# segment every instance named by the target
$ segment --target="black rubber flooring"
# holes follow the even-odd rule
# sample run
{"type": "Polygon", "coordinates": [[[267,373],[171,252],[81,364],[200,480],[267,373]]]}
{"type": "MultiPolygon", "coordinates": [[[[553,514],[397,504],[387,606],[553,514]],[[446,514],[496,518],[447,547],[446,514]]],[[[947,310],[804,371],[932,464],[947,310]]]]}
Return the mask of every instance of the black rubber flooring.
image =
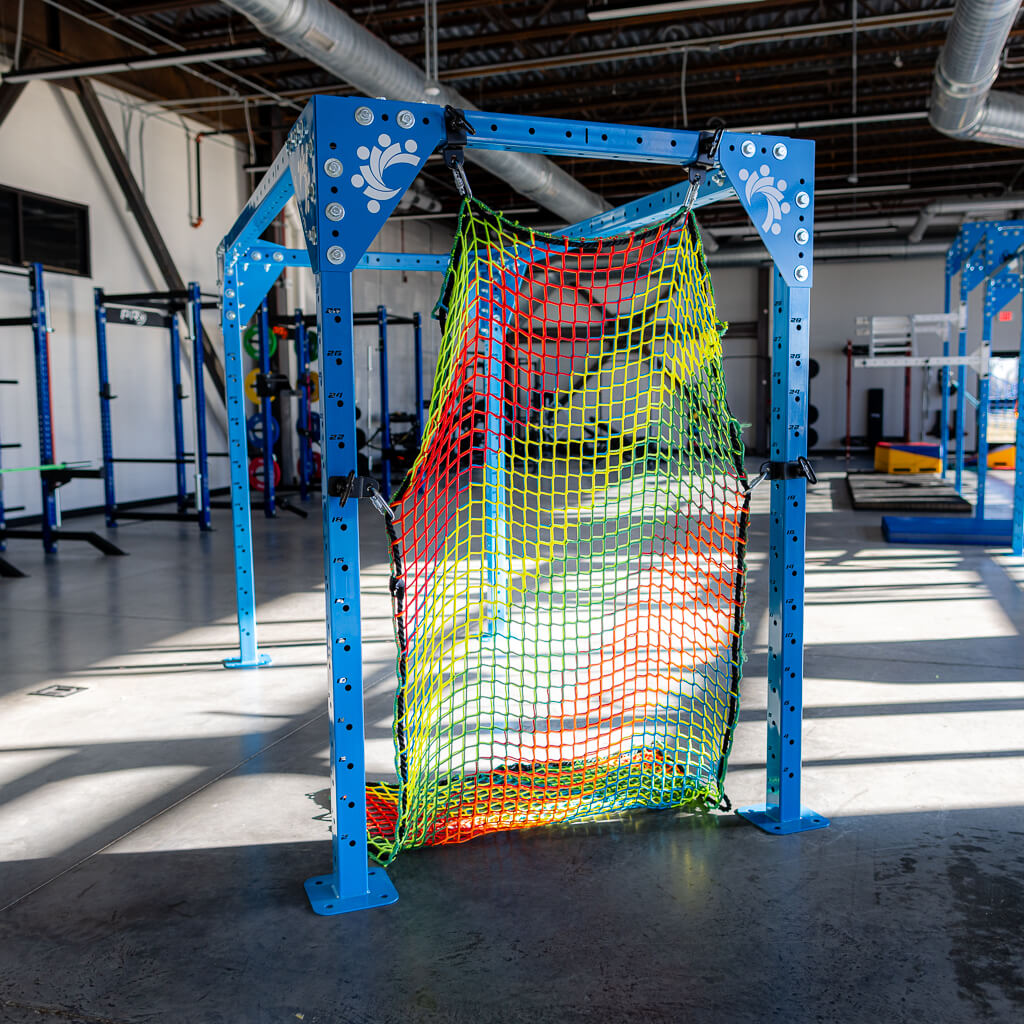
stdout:
{"type": "Polygon", "coordinates": [[[972,505],[956,492],[951,483],[936,476],[921,474],[915,474],[908,476],[879,473],[855,473],[847,473],[847,483],[853,507],[858,510],[884,510],[918,512],[971,512],[972,505]]]}

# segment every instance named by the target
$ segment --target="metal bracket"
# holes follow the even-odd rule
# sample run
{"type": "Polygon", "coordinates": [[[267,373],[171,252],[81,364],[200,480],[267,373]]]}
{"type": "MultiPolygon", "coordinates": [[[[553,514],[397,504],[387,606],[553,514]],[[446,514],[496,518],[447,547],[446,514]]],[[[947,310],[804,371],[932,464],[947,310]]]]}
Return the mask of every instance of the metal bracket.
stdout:
{"type": "Polygon", "coordinates": [[[719,167],[717,156],[725,126],[721,126],[712,131],[702,131],[699,138],[697,159],[688,169],[688,187],[684,207],[687,213],[692,209],[700,188],[709,172],[719,167]]]}
{"type": "Polygon", "coordinates": [[[441,149],[441,154],[445,164],[452,172],[455,183],[460,195],[469,197],[473,195],[464,166],[464,149],[468,135],[476,135],[476,129],[467,121],[463,111],[447,104],[444,109],[444,119],[446,140],[441,149]]]}
{"type": "Polygon", "coordinates": [[[812,141],[726,131],[719,152],[721,166],[735,190],[738,198],[789,287],[810,288],[813,282],[814,168],[815,145],[812,141]]]}
{"type": "Polygon", "coordinates": [[[805,478],[811,484],[817,484],[817,478],[812,465],[806,457],[800,456],[793,462],[775,461],[766,461],[761,464],[758,476],[753,479],[743,493],[750,494],[758,485],[766,480],[784,480],[805,478]]]}
{"type": "Polygon", "coordinates": [[[345,506],[349,498],[369,498],[378,512],[388,520],[394,519],[394,513],[381,494],[379,482],[371,478],[358,476],[352,471],[346,476],[332,476],[327,479],[327,493],[329,497],[339,498],[341,507],[345,506]]]}
{"type": "Polygon", "coordinates": [[[287,376],[280,373],[272,372],[258,374],[255,379],[256,394],[260,397],[268,397],[275,398],[283,392],[291,392],[290,382],[287,376]]]}

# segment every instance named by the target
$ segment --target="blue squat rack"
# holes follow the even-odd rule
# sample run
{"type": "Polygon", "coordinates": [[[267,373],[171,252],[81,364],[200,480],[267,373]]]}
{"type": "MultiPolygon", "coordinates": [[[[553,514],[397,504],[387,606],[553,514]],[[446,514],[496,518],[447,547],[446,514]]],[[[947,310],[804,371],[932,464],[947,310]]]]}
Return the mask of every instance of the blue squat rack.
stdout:
{"type": "Polygon", "coordinates": [[[459,159],[463,150],[492,149],[673,165],[681,169],[682,183],[575,224],[562,233],[576,238],[612,235],[658,221],[680,210],[738,197],[774,262],[772,317],[770,549],[766,802],[738,812],[772,835],[826,827],[827,819],[800,805],[809,297],[812,283],[814,143],[747,133],[685,131],[451,109],[435,105],[353,97],[318,96],[310,100],[288,135],[287,141],[220,246],[240,650],[231,666],[251,669],[270,660],[258,650],[246,460],[241,332],[285,267],[311,267],[317,284],[323,442],[323,523],[328,653],[333,832],[331,871],[305,883],[314,911],[335,914],[391,903],[398,897],[384,870],[367,863],[360,599],[358,502],[343,497],[365,496],[381,501],[374,490],[352,486],[356,469],[352,275],[356,269],[440,270],[447,257],[367,252],[370,245],[430,155],[442,148],[459,159]],[[307,248],[293,251],[260,237],[293,196],[298,206],[307,248]]]}
{"type": "MultiPolygon", "coordinates": [[[[0,327],[29,327],[32,331],[35,372],[40,487],[41,491],[41,518],[39,530],[26,527],[10,528],[6,523],[6,513],[21,509],[4,509],[3,490],[0,486],[0,551],[5,551],[8,539],[40,539],[47,554],[56,554],[58,541],[82,541],[90,544],[105,555],[122,556],[125,552],[95,532],[63,530],[58,489],[74,478],[98,478],[102,476],[102,469],[56,463],[54,451],[49,342],[51,328],[41,263],[32,263],[26,269],[4,268],[3,273],[27,277],[31,309],[28,316],[0,318],[0,327]]],[[[0,576],[20,577],[26,575],[5,560],[0,559],[0,576]]],[[[0,449],[19,448],[20,443],[0,444],[0,449]]],[[[1,384],[16,385],[17,380],[2,380],[1,384]]]]}
{"type": "Polygon", "coordinates": [[[195,521],[202,532],[211,530],[211,508],[208,464],[210,455],[208,451],[201,318],[203,303],[199,285],[192,281],[184,291],[144,292],[109,294],[98,288],[94,289],[94,311],[98,367],[105,512],[107,526],[116,527],[121,519],[195,521]],[[112,393],[109,368],[107,329],[114,324],[135,328],[167,330],[170,358],[173,423],[174,457],[117,457],[114,452],[111,402],[118,397],[112,393]],[[115,469],[116,464],[169,464],[175,467],[177,512],[157,512],[119,509],[116,498],[115,469]],[[179,314],[185,315],[192,344],[192,375],[195,451],[190,453],[185,450],[184,403],[187,398],[183,386],[179,314]],[[191,511],[186,466],[194,465],[194,486],[191,511]]]}
{"type": "Polygon", "coordinates": [[[424,409],[422,335],[422,318],[418,311],[409,316],[390,313],[384,305],[379,305],[375,313],[353,313],[353,326],[375,325],[378,329],[378,347],[379,359],[378,374],[381,411],[381,492],[385,498],[390,498],[395,458],[396,453],[392,445],[392,424],[400,421],[409,422],[414,435],[414,443],[417,451],[422,437],[422,422],[424,409]],[[389,390],[388,326],[404,326],[413,328],[415,408],[413,414],[391,412],[389,390]]]}
{"type": "MultiPolygon", "coordinates": [[[[959,277],[960,326],[956,356],[951,355],[949,341],[944,342],[942,359],[906,359],[901,362],[941,366],[940,453],[943,477],[948,476],[951,363],[956,363],[956,447],[954,455],[954,479],[957,492],[962,492],[965,463],[966,412],[968,403],[975,409],[977,444],[977,491],[973,516],[883,516],[882,534],[891,542],[925,544],[973,544],[1011,547],[1016,556],[1024,555],[1024,417],[1018,416],[1016,428],[1017,457],[1013,506],[1010,519],[985,517],[988,464],[988,418],[990,402],[990,365],[993,321],[1000,310],[1024,291],[1024,222],[978,222],[963,225],[947,253],[945,265],[945,313],[953,312],[953,282],[959,277]],[[982,327],[979,350],[968,353],[968,306],[971,295],[983,287],[982,327]],[[966,365],[970,362],[978,377],[977,396],[968,394],[966,365]]],[[[1024,325],[1022,321],[1017,393],[1024,394],[1024,325]]]]}
{"type": "MultiPolygon", "coordinates": [[[[258,452],[249,464],[250,480],[259,480],[263,511],[266,518],[275,518],[279,507],[305,518],[309,514],[278,494],[279,464],[273,451],[280,438],[285,415],[282,407],[279,420],[273,413],[273,401],[292,391],[287,376],[272,369],[271,361],[276,328],[292,327],[301,334],[302,344],[308,348],[305,318],[298,312],[295,319],[272,316],[265,301],[257,309],[254,336],[259,344],[254,356],[258,364],[246,376],[246,395],[256,406],[256,410],[246,421],[246,436],[250,450],[258,452]]],[[[298,387],[300,398],[300,421],[304,391],[308,402],[308,383],[303,383],[303,363],[300,356],[300,381],[298,387]]],[[[301,338],[297,332],[296,344],[301,338]]]]}

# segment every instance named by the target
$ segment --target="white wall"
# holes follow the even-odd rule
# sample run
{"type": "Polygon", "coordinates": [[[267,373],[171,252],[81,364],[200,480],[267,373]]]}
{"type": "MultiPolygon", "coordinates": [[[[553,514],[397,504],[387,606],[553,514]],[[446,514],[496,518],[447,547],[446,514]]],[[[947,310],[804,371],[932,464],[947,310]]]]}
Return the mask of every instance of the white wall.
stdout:
{"type": "MultiPolygon", "coordinates": [[[[73,93],[46,82],[30,83],[0,129],[0,183],[88,206],[91,237],[92,279],[46,272],[52,327],[50,346],[55,452],[59,461],[100,460],[101,453],[92,287],[98,286],[110,291],[160,290],[166,287],[73,93]]],[[[125,106],[136,101],[100,85],[103,108],[130,155],[133,169],[183,280],[198,280],[205,291],[216,291],[216,247],[247,195],[241,167],[243,154],[231,137],[208,139],[203,145],[204,224],[196,230],[189,225],[188,138],[179,117],[162,112],[147,118],[125,106]]],[[[161,457],[173,456],[169,356],[166,331],[116,327],[109,330],[111,388],[119,397],[113,404],[115,454],[161,457]]],[[[5,328],[0,335],[0,377],[18,377],[20,385],[0,387],[0,437],[24,447],[4,452],[4,465],[33,465],[39,461],[31,336],[27,328],[5,328]]],[[[170,494],[174,489],[173,467],[125,466],[117,470],[119,502],[170,494]]],[[[5,505],[26,505],[26,514],[39,513],[39,488],[36,474],[5,474],[5,505]]],[[[28,287],[21,279],[0,275],[0,316],[24,316],[28,310],[28,287]]],[[[61,490],[62,506],[71,509],[103,504],[101,482],[77,479],[61,490]]],[[[222,405],[207,376],[209,442],[211,450],[226,450],[222,405]]],[[[211,482],[214,487],[228,483],[227,460],[213,460],[211,482]]],[[[204,315],[205,326],[220,348],[218,322],[212,311],[204,315]]],[[[202,126],[186,121],[187,130],[194,134],[202,126]]],[[[191,447],[191,424],[186,436],[191,447]]]]}
{"type": "MultiPolygon", "coordinates": [[[[811,355],[820,363],[820,373],[811,383],[811,401],[818,409],[818,448],[839,448],[844,443],[846,406],[846,339],[857,341],[855,318],[862,315],[942,312],[944,297],[944,259],[937,258],[816,263],[811,303],[811,355]]],[[[866,391],[874,386],[885,389],[884,430],[887,435],[903,435],[903,369],[854,369],[852,379],[851,424],[854,436],[866,433],[866,391]]],[[[711,267],[718,315],[723,320],[750,320],[757,315],[757,272],[755,268],[711,267]]],[[[734,346],[725,335],[726,375],[733,414],[746,423],[754,414],[754,389],[758,372],[755,359],[728,357],[753,351],[753,343],[742,340],[734,346]]],[[[1022,305],[1019,298],[1009,305],[1013,321],[993,324],[993,349],[1019,349],[1022,305]]],[[[913,439],[920,438],[923,370],[913,370],[911,397],[911,425],[913,439]]],[[[981,288],[970,302],[968,350],[978,346],[981,327],[981,288]]],[[[967,445],[974,445],[974,413],[967,408],[967,445]]],[[[976,394],[977,378],[968,371],[967,389],[976,394]]],[[[932,409],[938,408],[938,393],[933,386],[929,399],[932,409]]],[[[743,438],[749,445],[752,432],[746,431],[743,438]]],[[[929,428],[935,415],[928,415],[929,428]]]]}

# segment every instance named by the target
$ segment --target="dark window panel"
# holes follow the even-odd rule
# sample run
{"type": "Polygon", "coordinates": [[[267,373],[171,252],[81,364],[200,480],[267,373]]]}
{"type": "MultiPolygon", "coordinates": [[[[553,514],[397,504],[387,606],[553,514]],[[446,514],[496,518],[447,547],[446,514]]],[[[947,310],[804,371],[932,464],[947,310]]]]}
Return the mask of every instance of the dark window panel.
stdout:
{"type": "Polygon", "coordinates": [[[53,199],[14,189],[0,187],[0,262],[15,264],[42,263],[46,269],[88,276],[90,272],[88,211],[86,207],[53,199]]]}
{"type": "Polygon", "coordinates": [[[0,263],[15,265],[19,263],[18,226],[18,207],[17,194],[11,190],[0,189],[0,263]]]}

